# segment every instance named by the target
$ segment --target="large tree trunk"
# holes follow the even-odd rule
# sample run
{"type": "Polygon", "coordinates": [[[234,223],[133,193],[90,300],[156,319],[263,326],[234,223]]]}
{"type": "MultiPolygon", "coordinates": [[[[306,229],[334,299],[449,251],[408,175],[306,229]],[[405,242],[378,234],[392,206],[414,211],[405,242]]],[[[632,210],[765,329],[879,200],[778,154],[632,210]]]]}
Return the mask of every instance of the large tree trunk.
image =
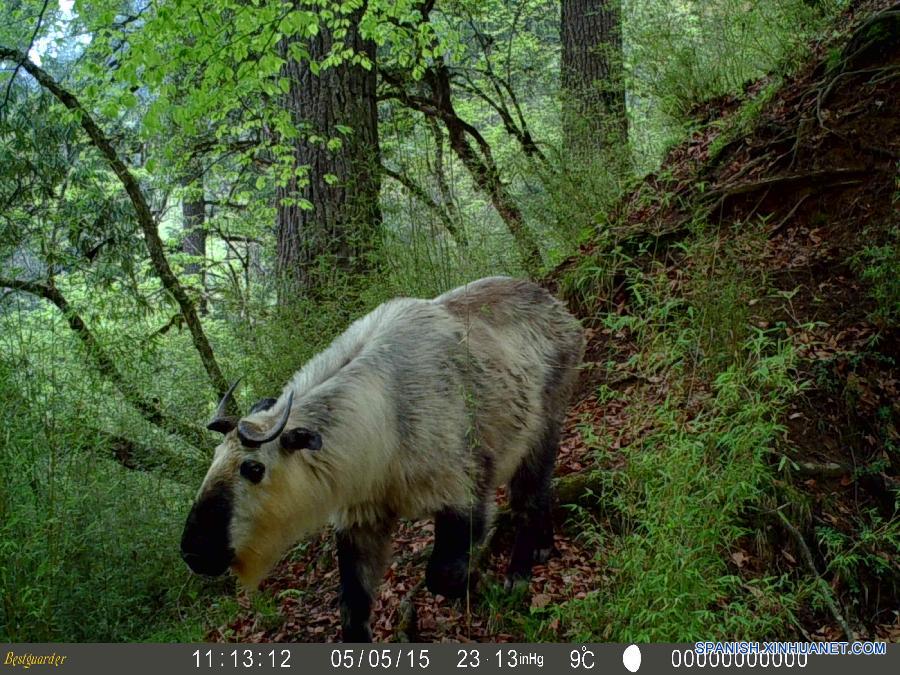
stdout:
{"type": "Polygon", "coordinates": [[[206,249],[207,233],[205,227],[206,205],[204,194],[202,173],[195,171],[183,178],[182,185],[187,189],[182,201],[182,219],[183,235],[181,245],[181,251],[186,254],[199,259],[188,263],[184,267],[184,274],[198,277],[201,296],[198,307],[201,314],[206,314],[205,290],[206,286],[206,267],[203,261],[206,256],[206,249]]]}
{"type": "MultiPolygon", "coordinates": [[[[308,183],[294,178],[285,187],[277,189],[277,261],[282,303],[299,293],[309,295],[324,287],[336,271],[362,272],[372,267],[371,255],[378,243],[381,221],[379,202],[381,176],[377,125],[375,44],[360,37],[358,27],[364,8],[352,13],[344,44],[356,53],[365,55],[374,66],[367,70],[348,61],[313,74],[308,61],[287,60],[283,74],[292,82],[284,103],[301,135],[295,143],[294,166],[309,166],[308,183]],[[342,139],[341,148],[328,149],[327,140],[342,139]],[[352,131],[344,136],[338,127],[349,127],[352,131]],[[303,209],[303,201],[313,206],[303,209]]],[[[331,32],[320,22],[320,31],[307,45],[310,60],[320,61],[330,52],[333,42],[331,32]]],[[[288,53],[288,44],[282,44],[283,52],[288,53]]]]}
{"type": "Polygon", "coordinates": [[[627,140],[627,124],[623,64],[620,0],[561,0],[561,80],[563,100],[563,132],[566,149],[570,151],[592,151],[627,140]]]}

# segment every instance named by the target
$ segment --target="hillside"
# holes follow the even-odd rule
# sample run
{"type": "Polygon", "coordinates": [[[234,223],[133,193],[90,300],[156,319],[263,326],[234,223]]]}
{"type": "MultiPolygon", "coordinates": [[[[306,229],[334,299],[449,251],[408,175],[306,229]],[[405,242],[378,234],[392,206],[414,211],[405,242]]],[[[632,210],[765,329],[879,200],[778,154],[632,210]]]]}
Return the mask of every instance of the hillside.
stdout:
{"type": "MultiPolygon", "coordinates": [[[[900,158],[900,4],[860,2],[843,15],[836,37],[813,45],[811,61],[791,78],[770,77],[747,85],[744,96],[714,100],[698,109],[695,133],[670,152],[660,170],[636,185],[614,214],[603,214],[595,237],[551,275],[548,283],[576,309],[591,335],[580,396],[569,417],[557,472],[563,495],[557,541],[558,555],[536,570],[529,597],[509,598],[502,590],[503,555],[487,550],[481,596],[456,605],[432,596],[419,585],[432,526],[426,521],[404,524],[395,539],[396,558],[374,609],[376,640],[689,640],[711,636],[837,639],[842,635],[895,640],[900,636],[900,531],[896,511],[900,447],[898,443],[898,341],[900,249],[898,162],[900,158]]],[[[327,532],[282,563],[253,604],[244,597],[238,619],[211,632],[214,640],[323,640],[338,636],[337,573],[327,532]]],[[[502,517],[495,542],[503,539],[502,517]]]]}

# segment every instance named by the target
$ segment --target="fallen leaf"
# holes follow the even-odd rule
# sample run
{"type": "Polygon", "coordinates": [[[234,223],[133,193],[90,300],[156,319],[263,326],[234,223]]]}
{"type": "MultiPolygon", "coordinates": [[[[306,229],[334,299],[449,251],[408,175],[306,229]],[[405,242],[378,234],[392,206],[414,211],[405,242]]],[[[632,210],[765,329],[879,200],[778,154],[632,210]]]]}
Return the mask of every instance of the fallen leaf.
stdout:
{"type": "Polygon", "coordinates": [[[744,551],[740,550],[731,554],[731,558],[739,568],[742,568],[748,558],[744,551]]]}

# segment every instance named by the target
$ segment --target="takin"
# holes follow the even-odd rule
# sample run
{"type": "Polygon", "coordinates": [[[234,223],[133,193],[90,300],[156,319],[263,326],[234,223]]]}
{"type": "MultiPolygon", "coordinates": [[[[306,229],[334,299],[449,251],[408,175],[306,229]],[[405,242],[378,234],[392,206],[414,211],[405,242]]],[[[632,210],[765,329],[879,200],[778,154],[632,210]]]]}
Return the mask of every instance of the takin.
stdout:
{"type": "Polygon", "coordinates": [[[508,483],[510,504],[516,529],[506,585],[529,580],[534,562],[544,562],[553,550],[550,486],[563,422],[586,344],[581,326],[559,301],[533,282],[496,276],[473,282],[430,300],[404,298],[388,301],[358,321],[293,376],[277,399],[262,399],[241,419],[226,414],[236,382],[221,401],[209,429],[225,434],[186,520],[180,554],[194,572],[217,577],[230,568],[245,588],[254,589],[292,544],[328,524],[334,525],[340,580],[342,638],[348,642],[371,641],[370,616],[373,597],[389,563],[392,529],[398,519],[433,515],[435,541],[424,579],[429,590],[452,599],[466,595],[474,580],[469,556],[486,535],[497,486],[508,483]]]}

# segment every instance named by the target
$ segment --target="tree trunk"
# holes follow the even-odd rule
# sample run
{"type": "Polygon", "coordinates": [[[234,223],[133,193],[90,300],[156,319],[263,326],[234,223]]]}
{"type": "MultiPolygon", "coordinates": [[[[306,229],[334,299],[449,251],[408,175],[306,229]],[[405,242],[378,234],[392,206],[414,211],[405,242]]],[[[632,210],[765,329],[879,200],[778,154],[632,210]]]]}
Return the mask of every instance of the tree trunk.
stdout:
{"type": "Polygon", "coordinates": [[[206,204],[204,194],[202,173],[198,170],[191,172],[183,178],[182,185],[187,190],[182,200],[183,237],[181,244],[181,252],[200,259],[187,263],[184,267],[184,274],[199,277],[200,297],[198,308],[201,314],[206,314],[207,309],[205,296],[206,282],[206,268],[205,263],[207,233],[205,227],[206,204]]]}
{"type": "MultiPolygon", "coordinates": [[[[308,181],[292,178],[287,185],[277,189],[277,262],[282,304],[297,293],[310,295],[325,287],[335,272],[362,273],[372,267],[371,255],[377,246],[381,222],[379,199],[381,177],[377,122],[375,44],[360,37],[358,26],[363,8],[349,15],[350,25],[342,42],[357,54],[364,54],[373,64],[369,70],[346,61],[313,74],[308,61],[298,61],[287,56],[289,43],[282,43],[282,50],[287,60],[282,74],[292,83],[284,103],[301,135],[294,143],[294,167],[308,167],[308,181]],[[327,148],[328,139],[342,140],[341,148],[327,148]],[[350,134],[342,134],[338,127],[350,127],[350,134]]],[[[307,45],[310,60],[320,62],[332,50],[333,38],[328,28],[320,22],[320,31],[307,45]]]]}
{"type": "Polygon", "coordinates": [[[561,80],[563,100],[563,132],[565,148],[569,151],[592,151],[627,141],[627,125],[621,25],[621,0],[561,0],[561,80]]]}

